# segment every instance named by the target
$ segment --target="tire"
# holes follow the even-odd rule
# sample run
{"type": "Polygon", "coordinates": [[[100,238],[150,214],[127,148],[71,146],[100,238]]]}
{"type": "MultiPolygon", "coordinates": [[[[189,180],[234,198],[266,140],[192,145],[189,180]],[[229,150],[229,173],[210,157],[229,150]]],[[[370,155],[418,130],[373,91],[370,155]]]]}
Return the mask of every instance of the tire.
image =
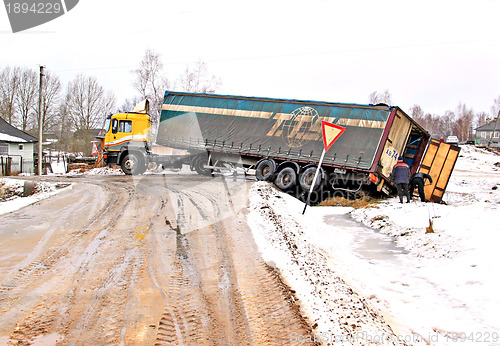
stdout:
{"type": "MultiPolygon", "coordinates": [[[[300,174],[299,179],[299,183],[302,189],[305,191],[309,192],[312,184],[312,181],[316,172],[317,168],[316,166],[311,166],[307,168],[300,174]]],[[[318,189],[321,186],[322,182],[322,174],[321,170],[317,179],[313,191],[318,189]]]]}
{"type": "Polygon", "coordinates": [[[121,160],[120,165],[123,172],[127,175],[139,175],[145,172],[146,168],[143,162],[142,158],[140,158],[137,154],[129,153],[124,156],[121,160]]]}
{"type": "Polygon", "coordinates": [[[295,170],[291,167],[285,167],[279,171],[275,180],[275,185],[280,189],[284,191],[286,191],[291,189],[296,186],[297,179],[297,175],[295,170]]]}
{"type": "Polygon", "coordinates": [[[201,155],[199,156],[198,156],[194,159],[192,164],[195,171],[200,175],[210,176],[212,173],[212,169],[205,168],[204,165],[206,164],[207,160],[204,156],[205,155],[201,155]]]}
{"type": "Polygon", "coordinates": [[[270,160],[266,159],[265,160],[261,160],[257,165],[256,170],[256,176],[257,180],[262,181],[270,181],[273,179],[276,169],[276,164],[274,160],[270,160]]]}

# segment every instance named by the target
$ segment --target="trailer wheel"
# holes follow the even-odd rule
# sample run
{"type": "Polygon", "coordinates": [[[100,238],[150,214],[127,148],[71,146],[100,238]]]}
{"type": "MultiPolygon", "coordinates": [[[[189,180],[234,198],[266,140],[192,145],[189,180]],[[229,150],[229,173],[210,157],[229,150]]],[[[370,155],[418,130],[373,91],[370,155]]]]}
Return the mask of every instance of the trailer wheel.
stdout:
{"type": "Polygon", "coordinates": [[[297,175],[295,171],[292,167],[286,167],[279,171],[277,176],[275,180],[275,185],[282,190],[286,191],[291,189],[296,185],[297,175]]]}
{"type": "Polygon", "coordinates": [[[206,162],[207,159],[203,156],[205,155],[201,155],[196,157],[193,161],[192,165],[194,169],[198,174],[208,176],[212,174],[212,169],[206,168],[204,167],[207,161],[206,162]]]}
{"type": "MultiPolygon", "coordinates": [[[[301,187],[304,191],[309,191],[313,182],[314,177],[317,169],[317,167],[313,166],[311,166],[307,168],[300,174],[299,179],[299,183],[301,187]]],[[[316,190],[322,183],[322,174],[321,170],[320,172],[313,190],[316,190]]]]}
{"type": "Polygon", "coordinates": [[[139,158],[136,154],[130,153],[124,156],[120,163],[121,168],[123,172],[127,175],[138,175],[143,173],[147,169],[146,168],[140,157],[139,158]]]}
{"type": "Polygon", "coordinates": [[[274,160],[270,160],[266,159],[265,160],[261,160],[258,164],[256,168],[256,176],[257,180],[262,181],[268,181],[272,180],[276,170],[276,164],[274,160]]]}

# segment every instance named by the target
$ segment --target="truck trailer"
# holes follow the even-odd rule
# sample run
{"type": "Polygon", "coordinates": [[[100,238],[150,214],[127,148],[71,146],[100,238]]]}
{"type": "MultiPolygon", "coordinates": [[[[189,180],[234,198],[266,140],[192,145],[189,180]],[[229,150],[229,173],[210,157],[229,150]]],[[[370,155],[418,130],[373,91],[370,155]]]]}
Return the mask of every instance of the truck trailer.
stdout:
{"type": "Polygon", "coordinates": [[[320,191],[360,193],[364,191],[376,191],[388,194],[393,192],[394,187],[390,179],[391,170],[400,155],[415,173],[421,169],[433,176],[434,186],[425,188],[429,193],[428,199],[438,202],[441,198],[458,155],[459,148],[431,139],[429,133],[398,107],[383,104],[369,105],[209,94],[166,91],[157,132],[156,143],[162,146],[185,151],[184,155],[156,155],[151,152],[151,139],[150,120],[147,114],[121,113],[111,116],[105,139],[105,155],[110,164],[119,164],[126,174],[139,174],[144,172],[150,163],[160,164],[166,167],[179,167],[186,164],[200,174],[211,174],[215,171],[240,167],[246,170],[254,169],[257,180],[273,181],[282,191],[309,191],[323,148],[322,121],[338,125],[346,129],[326,153],[314,190],[320,191]]]}

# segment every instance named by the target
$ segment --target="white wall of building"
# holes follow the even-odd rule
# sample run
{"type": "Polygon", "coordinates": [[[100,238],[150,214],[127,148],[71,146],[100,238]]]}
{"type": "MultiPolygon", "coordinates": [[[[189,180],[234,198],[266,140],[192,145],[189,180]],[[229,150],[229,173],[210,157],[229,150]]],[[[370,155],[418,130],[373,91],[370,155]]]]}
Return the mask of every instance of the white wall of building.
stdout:
{"type": "Polygon", "coordinates": [[[11,171],[13,173],[34,173],[34,160],[33,156],[34,150],[34,143],[8,143],[8,156],[12,158],[11,171]]]}

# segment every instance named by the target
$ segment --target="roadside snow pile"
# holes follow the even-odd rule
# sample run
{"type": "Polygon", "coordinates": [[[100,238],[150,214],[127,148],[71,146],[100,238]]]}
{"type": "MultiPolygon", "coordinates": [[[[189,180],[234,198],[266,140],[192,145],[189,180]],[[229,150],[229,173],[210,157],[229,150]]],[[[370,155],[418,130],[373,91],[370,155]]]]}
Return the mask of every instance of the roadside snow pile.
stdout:
{"type": "Polygon", "coordinates": [[[373,309],[369,301],[356,293],[332,270],[331,257],[324,253],[309,240],[307,224],[313,227],[308,220],[300,215],[303,204],[294,198],[276,190],[269,183],[257,182],[250,189],[250,206],[249,223],[252,227],[256,241],[263,255],[264,260],[278,268],[288,285],[295,290],[301,306],[309,317],[316,332],[315,340],[290,340],[299,342],[318,341],[325,343],[357,343],[384,344],[390,341],[400,345],[399,341],[380,313],[373,309]]]}
{"type": "Polygon", "coordinates": [[[0,215],[3,214],[14,211],[58,193],[64,188],[69,187],[71,184],[66,184],[42,182],[37,182],[33,190],[32,194],[28,196],[24,196],[24,188],[25,180],[2,178],[0,181],[0,215]]]}
{"type": "Polygon", "coordinates": [[[78,169],[72,170],[66,174],[69,175],[124,175],[123,171],[122,170],[118,168],[102,167],[97,167],[99,168],[95,168],[88,170],[82,169],[78,169]]]}

